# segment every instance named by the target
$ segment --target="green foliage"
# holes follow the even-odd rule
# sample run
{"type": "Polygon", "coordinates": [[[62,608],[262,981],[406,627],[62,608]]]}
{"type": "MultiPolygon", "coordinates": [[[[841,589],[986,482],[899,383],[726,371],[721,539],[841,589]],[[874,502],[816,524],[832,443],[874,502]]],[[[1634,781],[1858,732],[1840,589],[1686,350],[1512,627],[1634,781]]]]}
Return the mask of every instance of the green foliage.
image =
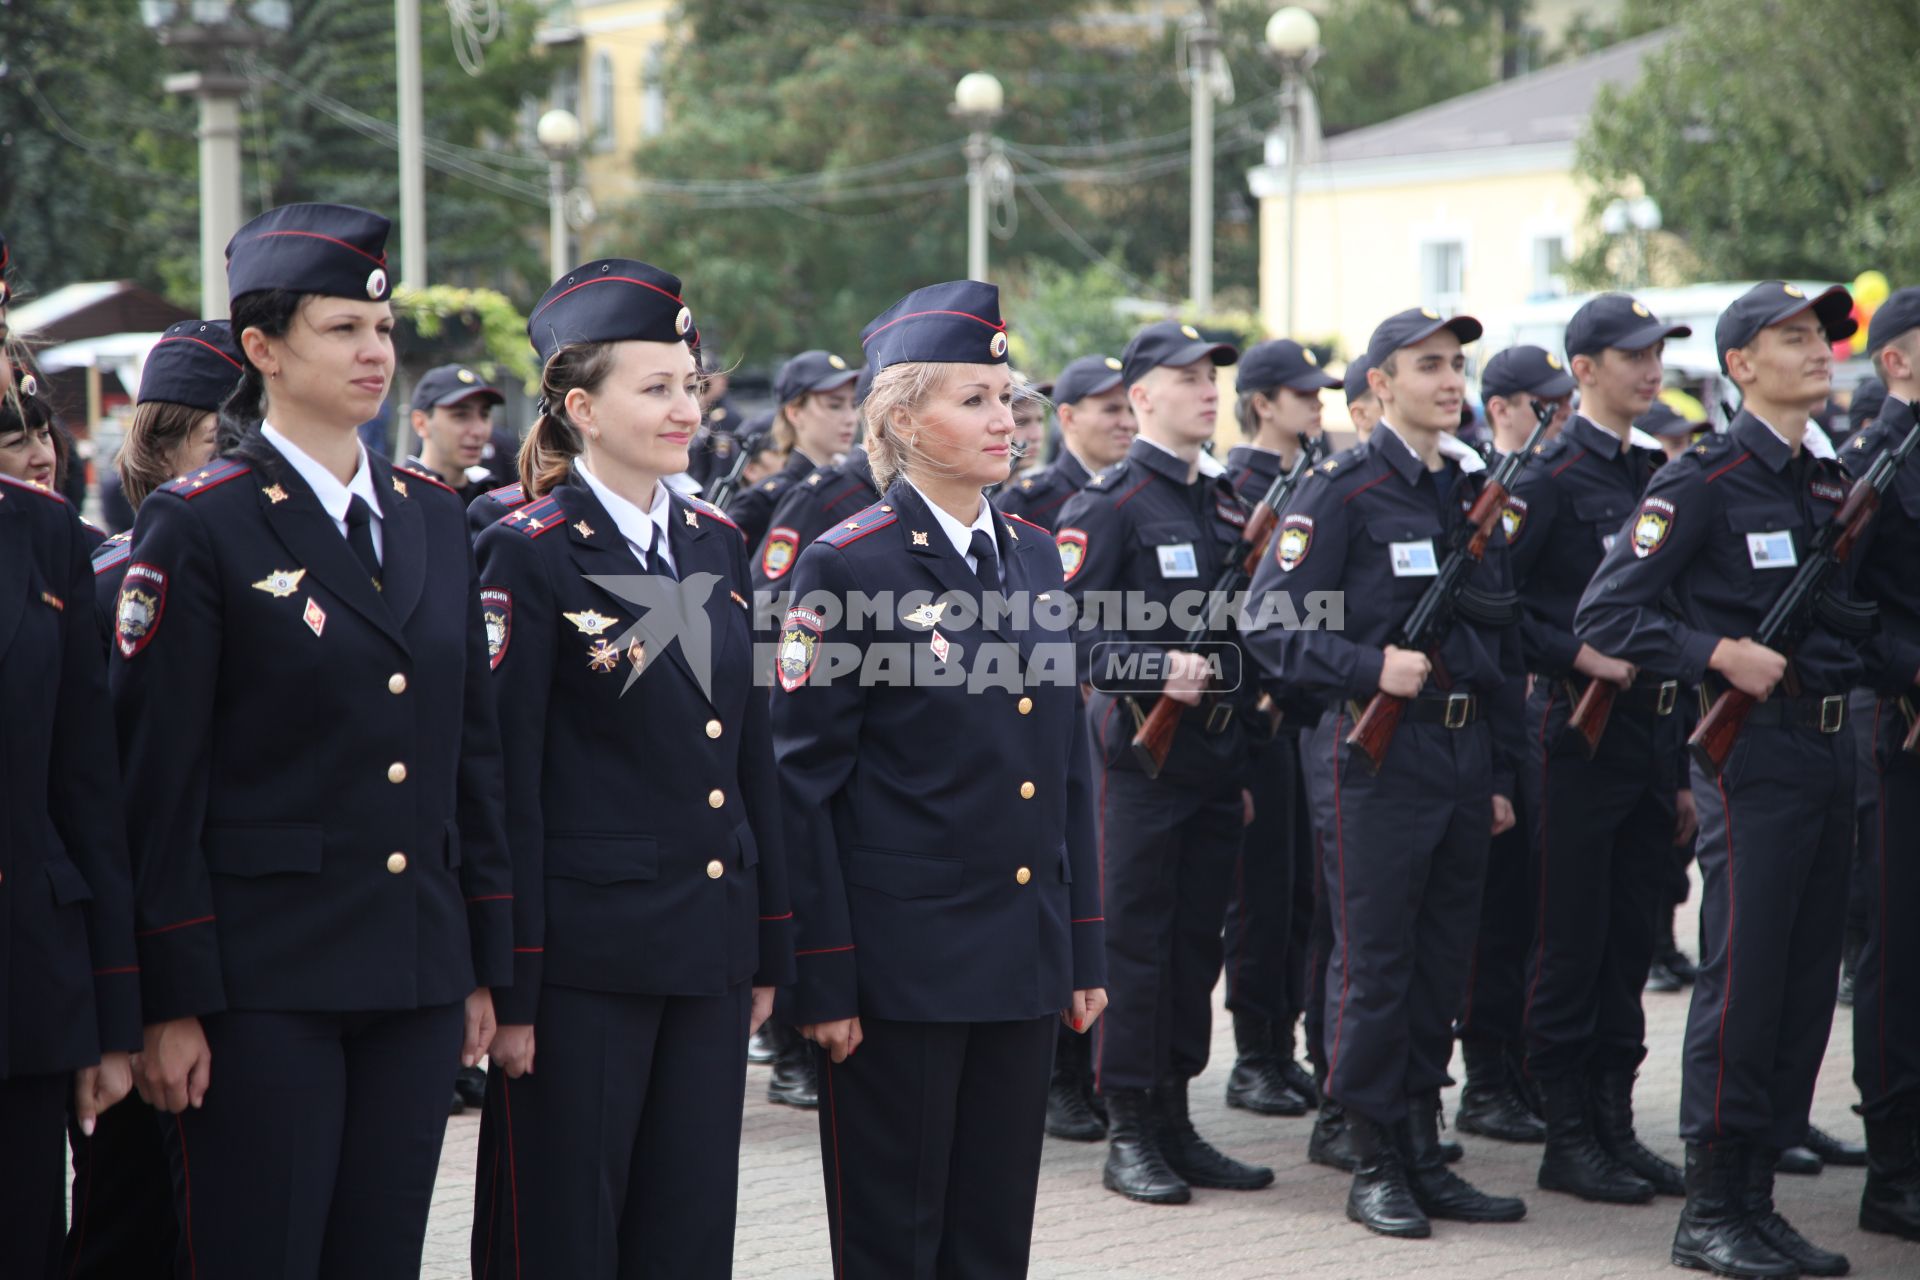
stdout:
{"type": "Polygon", "coordinates": [[[530,395],[537,387],[539,371],[534,353],[526,337],[526,319],[503,293],[490,289],[433,285],[420,290],[397,286],[391,297],[396,317],[425,339],[440,339],[449,320],[473,327],[477,356],[469,362],[480,365],[489,377],[498,378],[503,370],[518,378],[530,395]]]}
{"type": "MultiPolygon", "coordinates": [[[[1484,13],[1469,20],[1457,6],[1415,4],[1405,0],[1340,0],[1326,11],[1322,24],[1322,42],[1328,53],[1314,70],[1324,131],[1329,135],[1379,123],[1493,83],[1501,35],[1484,13]]],[[[1266,10],[1255,4],[1256,16],[1266,10]]]]}
{"type": "Polygon", "coordinates": [[[1109,270],[1094,265],[1081,270],[1038,259],[1023,276],[1007,285],[1003,307],[1009,322],[1010,354],[1014,366],[1042,378],[1054,376],[1068,361],[1087,354],[1119,355],[1137,323],[1120,308],[1128,295],[1123,283],[1109,270]]]}

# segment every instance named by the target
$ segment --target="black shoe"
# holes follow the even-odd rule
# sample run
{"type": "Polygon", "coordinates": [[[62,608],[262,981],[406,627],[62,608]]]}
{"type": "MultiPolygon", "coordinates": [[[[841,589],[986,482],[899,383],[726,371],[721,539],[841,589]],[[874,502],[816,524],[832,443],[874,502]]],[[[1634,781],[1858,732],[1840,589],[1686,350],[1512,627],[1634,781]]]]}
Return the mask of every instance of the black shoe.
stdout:
{"type": "Polygon", "coordinates": [[[1743,1280],[1791,1280],[1800,1273],[1797,1264],[1779,1252],[1762,1237],[1745,1211],[1744,1202],[1749,1147],[1738,1140],[1723,1140],[1712,1144],[1688,1143],[1686,1154],[1686,1198],[1669,1255],[1674,1265],[1743,1280]]]}
{"type": "Polygon", "coordinates": [[[1428,1238],[1431,1234],[1431,1223],[1414,1195],[1402,1156],[1387,1127],[1358,1114],[1347,1117],[1345,1123],[1355,1156],[1354,1176],[1346,1207],[1347,1217],[1376,1233],[1395,1238],[1428,1238]]]}
{"type": "Polygon", "coordinates": [[[1547,1139],[1536,1183],[1542,1188],[1567,1193],[1582,1199],[1601,1203],[1644,1204],[1656,1195],[1653,1185],[1617,1162],[1597,1143],[1588,1112],[1586,1080],[1579,1074],[1543,1078],[1538,1081],[1546,1113],[1547,1139]]]}
{"type": "Polygon", "coordinates": [[[1441,1105],[1437,1091],[1409,1099],[1410,1114],[1399,1128],[1404,1139],[1409,1183],[1416,1201],[1429,1218],[1469,1222],[1499,1223],[1520,1221],[1525,1216],[1526,1206],[1520,1198],[1489,1196],[1449,1169],[1440,1150],[1439,1127],[1441,1105]]]}
{"type": "Polygon", "coordinates": [[[1072,1141],[1091,1142],[1107,1138],[1107,1124],[1093,1111],[1087,1077],[1090,1073],[1089,1046],[1084,1035],[1063,1030],[1056,1046],[1046,1110],[1045,1131],[1050,1136],[1072,1141]]]}
{"type": "Polygon", "coordinates": [[[1308,1158],[1310,1162],[1350,1173],[1354,1172],[1356,1162],[1347,1128],[1344,1109],[1338,1103],[1324,1096],[1311,1133],[1308,1148],[1308,1158]]]}
{"type": "Polygon", "coordinates": [[[1843,1140],[1810,1124],[1803,1145],[1820,1158],[1824,1165],[1842,1167],[1865,1167],[1868,1163],[1866,1145],[1843,1140]]]}
{"type": "Polygon", "coordinates": [[[1460,1131],[1511,1143],[1542,1143],[1546,1137],[1545,1123],[1534,1114],[1513,1081],[1504,1048],[1500,1043],[1475,1039],[1461,1041],[1467,1075],[1453,1123],[1460,1131]]]}
{"type": "Polygon", "coordinates": [[[805,1109],[816,1109],[819,1105],[819,1078],[814,1046],[796,1034],[775,1060],[770,1074],[767,1094],[769,1102],[805,1109]]]}
{"type": "Polygon", "coordinates": [[[1589,1081],[1589,1112],[1597,1144],[1615,1161],[1649,1184],[1660,1194],[1683,1196],[1687,1193],[1681,1169],[1643,1145],[1636,1136],[1632,1110],[1633,1070],[1616,1070],[1594,1072],[1589,1081]]]}
{"type": "Polygon", "coordinates": [[[1215,1149],[1198,1134],[1191,1121],[1188,1108],[1188,1081],[1170,1079],[1153,1091],[1161,1150],[1171,1168],[1191,1186],[1225,1190],[1257,1190],[1270,1185],[1275,1178],[1271,1169],[1234,1160],[1215,1149]]]}
{"type": "Polygon", "coordinates": [[[1865,1230],[1920,1242],[1920,1104],[1911,1103],[1880,1119],[1865,1118],[1868,1154],[1868,1167],[1859,1214],[1859,1226],[1865,1230]]]}
{"type": "Polygon", "coordinates": [[[1803,1237],[1776,1209],[1773,1198],[1775,1170],[1774,1150],[1756,1144],[1750,1151],[1743,1206],[1756,1232],[1777,1253],[1791,1261],[1803,1275],[1824,1277],[1841,1276],[1849,1273],[1850,1264],[1846,1256],[1819,1248],[1803,1237]]]}
{"type": "Polygon", "coordinates": [[[1308,1109],[1306,1100],[1286,1084],[1276,1052],[1272,1024],[1249,1014],[1234,1013],[1233,1025],[1238,1055],[1227,1082],[1225,1098],[1228,1106],[1265,1115],[1303,1116],[1308,1109]]]}
{"type": "Polygon", "coordinates": [[[1161,1149],[1156,1135],[1151,1094],[1144,1090],[1112,1090],[1107,1093],[1109,1116],[1109,1150],[1102,1177],[1104,1187],[1135,1201],[1158,1204],[1184,1204],[1191,1200],[1190,1186],[1170,1167],[1161,1149]]]}
{"type": "Polygon", "coordinates": [[[463,1115],[466,1110],[466,1104],[457,1089],[451,1094],[450,1108],[448,1113],[450,1117],[463,1115]]]}
{"type": "Polygon", "coordinates": [[[1691,985],[1697,980],[1697,965],[1677,946],[1672,921],[1672,912],[1668,912],[1665,932],[1657,942],[1654,953],[1655,962],[1666,969],[1682,985],[1691,985]]]}
{"type": "Polygon", "coordinates": [[[1806,1146],[1796,1146],[1779,1150],[1776,1155],[1776,1172],[1797,1176],[1811,1176],[1821,1174],[1825,1164],[1818,1154],[1806,1146]]]}
{"type": "Polygon", "coordinates": [[[750,1039],[747,1048],[747,1060],[750,1064],[765,1065],[772,1063],[779,1055],[779,1025],[769,1018],[750,1039]]]}
{"type": "Polygon", "coordinates": [[[1685,984],[1663,959],[1655,958],[1650,966],[1644,989],[1647,993],[1668,994],[1682,990],[1685,984]]]}
{"type": "Polygon", "coordinates": [[[1281,1056],[1279,1070],[1286,1085],[1305,1100],[1310,1110],[1320,1106],[1320,1093],[1312,1074],[1297,1061],[1289,1056],[1281,1056]]]}
{"type": "Polygon", "coordinates": [[[485,1071],[478,1067],[462,1067],[456,1075],[454,1086],[455,1096],[468,1106],[478,1108],[484,1106],[487,1076],[485,1071]]]}

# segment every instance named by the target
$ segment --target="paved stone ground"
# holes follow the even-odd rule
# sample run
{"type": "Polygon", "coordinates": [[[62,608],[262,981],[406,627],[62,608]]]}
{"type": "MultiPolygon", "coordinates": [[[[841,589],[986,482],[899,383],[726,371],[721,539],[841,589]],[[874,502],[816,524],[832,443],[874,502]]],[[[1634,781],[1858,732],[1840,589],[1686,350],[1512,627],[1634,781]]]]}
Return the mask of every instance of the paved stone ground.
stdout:
{"type": "MultiPolygon", "coordinates": [[[[1679,1202],[1663,1198],[1648,1207],[1605,1208],[1536,1189],[1538,1150],[1463,1136],[1468,1156],[1458,1168],[1486,1190],[1526,1196],[1529,1218],[1510,1227],[1438,1223],[1429,1242],[1388,1241],[1347,1222],[1343,1213],[1347,1177],[1305,1162],[1310,1119],[1274,1120],[1226,1109],[1221,1096],[1232,1057],[1231,1031],[1223,1014],[1216,1018],[1213,1063],[1193,1089],[1196,1124],[1230,1154],[1272,1165],[1277,1182],[1260,1193],[1199,1192],[1187,1207],[1133,1205],[1103,1190],[1098,1178],[1105,1147],[1048,1141],[1040,1186],[1031,1275],[1042,1280],[1151,1280],[1199,1275],[1214,1280],[1419,1277],[1423,1280],[1489,1280],[1554,1277],[1569,1280],[1633,1280],[1679,1276],[1666,1260],[1679,1202]]],[[[765,1280],[823,1280],[831,1274],[815,1117],[765,1102],[765,1068],[755,1067],[748,1074],[735,1276],[765,1280]]],[[[1855,1220],[1863,1170],[1831,1169],[1816,1178],[1780,1178],[1779,1199],[1784,1211],[1812,1240],[1850,1254],[1855,1277],[1920,1277],[1920,1246],[1858,1231],[1855,1220]]],[[[422,1275],[427,1280],[464,1280],[478,1118],[471,1114],[451,1120],[422,1275]]],[[[1647,996],[1651,1051],[1636,1092],[1642,1138],[1677,1160],[1678,1061],[1688,996],[1647,996]]],[[[1840,1009],[1814,1104],[1814,1121],[1834,1133],[1858,1139],[1859,1123],[1851,1113],[1850,1012],[1840,1009]]],[[[1691,918],[1682,921],[1682,938],[1694,931],[1691,918]]]]}

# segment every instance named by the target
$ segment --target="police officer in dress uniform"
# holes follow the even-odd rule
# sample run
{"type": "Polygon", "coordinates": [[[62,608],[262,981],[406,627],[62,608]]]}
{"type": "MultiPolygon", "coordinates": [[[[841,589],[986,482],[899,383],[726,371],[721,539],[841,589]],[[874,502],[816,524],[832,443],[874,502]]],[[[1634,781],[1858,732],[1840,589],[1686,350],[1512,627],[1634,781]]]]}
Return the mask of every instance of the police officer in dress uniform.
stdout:
{"type": "MultiPolygon", "coordinates": [[[[1686,1142],[1685,1203],[1671,1252],[1675,1264],[1741,1277],[1845,1274],[1847,1259],[1809,1244],[1772,1206],[1775,1153],[1804,1140],[1815,1079],[1828,1040],[1844,915],[1854,793],[1854,743],[1844,734],[1848,692],[1864,675],[1860,646],[1819,621],[1790,658],[1758,644],[1751,633],[1846,495],[1845,472],[1801,447],[1809,416],[1831,390],[1831,343],[1854,331],[1847,291],[1834,287],[1814,297],[1776,280],[1756,285],[1721,314],[1715,333],[1721,368],[1742,390],[1744,405],[1726,433],[1705,441],[1659,471],[1582,596],[1573,624],[1580,641],[1659,680],[1702,685],[1704,702],[1731,685],[1757,699],[1720,773],[1694,762],[1692,779],[1700,829],[1702,963],[1692,997],[1683,1057],[1681,1133],[1686,1142]]],[[[1844,598],[1844,579],[1828,589],[1844,598]]]]}
{"type": "MultiPolygon", "coordinates": [[[[1865,1123],[1869,1166],[1859,1214],[1861,1228],[1920,1241],[1920,950],[1911,939],[1911,923],[1920,916],[1920,868],[1910,854],[1920,837],[1920,759],[1902,748],[1920,705],[1920,588],[1913,571],[1920,555],[1920,473],[1909,460],[1882,505],[1859,556],[1860,591],[1880,604],[1881,633],[1867,675],[1869,693],[1855,695],[1863,752],[1858,789],[1865,820],[1859,824],[1866,866],[1865,939],[1857,969],[1853,1023],[1854,1075],[1865,1123]]],[[[1912,428],[1920,393],[1920,288],[1902,288],[1874,312],[1867,349],[1886,379],[1876,422],[1856,434],[1839,457],[1856,476],[1882,451],[1897,447],[1912,428]]],[[[1855,392],[1855,405],[1865,398],[1865,387],[1855,392]]]]}
{"type": "Polygon", "coordinates": [[[1467,1221],[1515,1221],[1526,1212],[1520,1199],[1484,1195],[1448,1170],[1438,1135],[1439,1091],[1448,1081],[1452,1016],[1465,985],[1490,836],[1511,825],[1515,743],[1503,733],[1515,726],[1520,657],[1503,533],[1496,530],[1468,581],[1476,596],[1433,657],[1392,642],[1447,553],[1477,488],[1480,458],[1450,436],[1465,395],[1463,343],[1478,339],[1482,326],[1473,318],[1410,309],[1380,323],[1369,342],[1369,383],[1384,412],[1371,440],[1322,464],[1292,500],[1250,588],[1249,644],[1270,679],[1331,705],[1303,746],[1333,930],[1326,1000],[1327,1093],[1343,1106],[1356,1167],[1347,1215],[1381,1234],[1425,1238],[1432,1216],[1467,1221]],[[1379,771],[1345,739],[1376,690],[1408,700],[1379,771]],[[1315,592],[1343,591],[1344,626],[1312,625],[1315,592]]]}
{"type": "MultiPolygon", "coordinates": [[[[139,1002],[133,936],[132,889],[121,822],[119,776],[101,652],[89,607],[88,541],[70,504],[56,493],[9,477],[0,477],[0,710],[8,727],[0,823],[0,1119],[0,1228],[6,1274],[39,1279],[62,1274],[61,1248],[66,1219],[62,1199],[67,1116],[72,1113],[83,1143],[131,1086],[130,1053],[139,1049],[139,1002]]],[[[0,385],[0,433],[49,414],[31,374],[9,364],[0,385]]]]}
{"type": "Polygon", "coordinates": [[[112,681],[127,785],[144,1019],[142,1095],[163,1112],[181,1229],[178,1271],[200,1277],[399,1277],[417,1273],[454,1070],[484,1054],[494,1026],[488,987],[509,981],[511,886],[501,831],[499,750],[478,585],[458,497],[439,481],[368,456],[355,431],[386,395],[393,371],[385,218],[353,207],[305,204],[272,209],[243,226],[227,247],[232,322],[247,369],[225,412],[220,459],[156,490],[141,507],[116,607],[112,681]]]}
{"type": "Polygon", "coordinates": [[[1245,821],[1246,718],[1255,697],[1231,641],[1212,650],[1225,693],[1207,693],[1210,658],[1181,648],[1192,623],[1167,605],[1186,604],[1200,610],[1248,516],[1223,467],[1202,451],[1217,416],[1216,369],[1238,358],[1233,346],[1206,340],[1193,327],[1165,321],[1140,329],[1123,352],[1123,375],[1141,432],[1123,461],[1097,475],[1063,506],[1055,533],[1067,584],[1084,614],[1076,638],[1082,679],[1092,684],[1087,709],[1100,771],[1102,864],[1114,1006],[1096,1046],[1097,1086],[1108,1104],[1110,1133],[1102,1184],[1124,1196],[1152,1203],[1186,1203],[1194,1186],[1252,1191],[1272,1182],[1272,1170],[1232,1160],[1203,1141],[1188,1117],[1188,1083],[1204,1069],[1210,1045],[1211,991],[1220,974],[1224,910],[1245,821]],[[1186,707],[1162,772],[1150,778],[1135,759],[1129,743],[1164,685],[1186,707]],[[1126,615],[1129,603],[1160,611],[1156,626],[1126,615]],[[1126,674],[1142,655],[1154,664],[1144,679],[1126,674]]]}
{"type": "Polygon", "coordinates": [[[854,385],[860,375],[841,355],[823,350],[808,350],[786,362],[777,373],[773,387],[778,403],[772,428],[774,443],[788,454],[781,471],[750,488],[737,492],[726,509],[746,537],[750,550],[757,553],[772,526],[771,515],[785,489],[806,480],[816,469],[828,466],[852,447],[859,420],[854,404],[854,385]]]}
{"type": "MultiPolygon", "coordinates": [[[[1305,702],[1284,709],[1270,698],[1250,731],[1249,785],[1254,812],[1236,861],[1225,926],[1226,1005],[1232,1015],[1238,1054],[1226,1091],[1228,1105],[1270,1115],[1301,1115],[1318,1100],[1317,1084],[1294,1060],[1295,1027],[1303,1010],[1309,934],[1313,913],[1312,833],[1299,757],[1300,728],[1318,718],[1319,707],[1305,702]]],[[[1322,394],[1343,384],[1322,370],[1312,350],[1287,338],[1258,343],[1243,355],[1237,367],[1236,415],[1245,441],[1229,450],[1229,476],[1245,504],[1258,503],[1276,479],[1293,468],[1303,447],[1321,432],[1322,394]]]]}
{"type": "Polygon", "coordinates": [[[421,446],[405,459],[405,465],[435,476],[469,502],[502,485],[509,459],[500,459],[500,471],[485,461],[490,442],[492,409],[504,403],[505,396],[470,367],[454,364],[435,367],[423,375],[413,390],[409,419],[421,446]]]}
{"type": "Polygon", "coordinates": [[[487,529],[477,541],[484,611],[505,743],[507,831],[514,858],[514,980],[495,994],[499,1019],[479,1148],[472,1241],[473,1272],[532,1277],[730,1276],[746,1036],[771,1008],[774,985],[792,978],[791,922],[765,693],[753,681],[746,554],[736,529],[715,507],[672,491],[665,478],[683,471],[700,416],[694,323],[677,278],[640,261],[612,259],[586,263],[553,284],[529,318],[546,407],[522,448],[523,477],[539,497],[487,529]]]}
{"type": "Polygon", "coordinates": [[[869,324],[862,341],[876,377],[867,407],[872,465],[886,495],[806,548],[791,576],[794,598],[782,630],[773,723],[785,797],[799,950],[793,1014],[828,1057],[819,1132],[835,1275],[857,1280],[1026,1275],[1055,1019],[1086,1033],[1105,1005],[1104,961],[1090,756],[1068,638],[1039,619],[1065,616],[1061,567],[1044,529],[994,511],[980,491],[1008,476],[1012,393],[996,287],[965,280],[916,290],[869,324]],[[850,616],[845,607],[856,594],[885,606],[850,616]]]}
{"type": "Polygon", "coordinates": [[[1549,1128],[1538,1185],[1594,1201],[1636,1203],[1686,1190],[1679,1170],[1636,1140],[1632,1117],[1632,1081],[1646,1051],[1642,1000],[1675,834],[1693,835],[1692,793],[1677,789],[1680,744],[1674,719],[1682,687],[1667,676],[1637,679],[1633,663],[1576,636],[1572,619],[1580,595],[1665,457],[1629,443],[1633,420],[1652,406],[1662,386],[1664,342],[1693,332],[1687,326],[1667,323],[1628,295],[1608,292],[1582,305],[1567,325],[1565,344],[1581,394],[1581,410],[1521,476],[1504,517],[1525,613],[1521,631],[1533,680],[1526,713],[1528,764],[1521,777],[1534,863],[1539,928],[1527,963],[1527,1071],[1540,1093],[1549,1128]],[[1615,686],[1613,708],[1593,754],[1567,720],[1588,683],[1597,678],[1615,686]]]}

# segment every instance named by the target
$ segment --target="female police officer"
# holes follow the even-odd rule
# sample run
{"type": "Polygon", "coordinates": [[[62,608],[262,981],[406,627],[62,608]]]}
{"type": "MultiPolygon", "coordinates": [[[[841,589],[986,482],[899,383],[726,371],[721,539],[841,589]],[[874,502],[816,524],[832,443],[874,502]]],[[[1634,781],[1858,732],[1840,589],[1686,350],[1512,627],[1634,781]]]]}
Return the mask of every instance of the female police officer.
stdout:
{"type": "Polygon", "coordinates": [[[474,1274],[538,1277],[728,1277],[731,1267],[746,1040],[793,969],[766,693],[753,683],[746,553],[736,528],[710,505],[681,496],[663,481],[684,469],[700,420],[697,336],[677,278],[639,261],[613,259],[585,264],[552,285],[531,316],[528,332],[543,362],[544,410],[521,449],[521,475],[532,500],[479,537],[484,607],[506,746],[507,822],[516,882],[514,982],[496,993],[500,1018],[483,1121],[472,1240],[474,1274]]]}
{"type": "Polygon", "coordinates": [[[989,595],[1036,608],[1063,595],[1059,562],[1043,529],[996,514],[980,491],[1008,476],[1011,387],[995,287],[964,281],[917,290],[874,321],[864,339],[875,382],[865,407],[875,477],[885,486],[883,500],[837,525],[800,555],[781,640],[774,724],[786,801],[798,935],[794,1019],[829,1055],[820,1121],[835,1274],[853,1280],[1026,1274],[1055,1016],[1085,1032],[1106,1004],[1089,755],[1069,644],[1049,644],[1025,608],[978,607],[989,595]],[[1058,649],[1050,684],[1022,678],[1058,649]]]}
{"type": "Polygon", "coordinates": [[[394,371],[384,217],[340,205],[291,205],[263,213],[227,246],[232,322],[247,367],[223,414],[221,459],[153,492],[141,508],[115,613],[113,684],[128,794],[146,1033],[141,1092],[165,1113],[184,1266],[200,1277],[412,1276],[417,1271],[454,1071],[484,1053],[494,1024],[488,989],[510,977],[510,890],[500,827],[498,750],[479,593],[459,498],[439,483],[367,455],[354,429],[378,410],[394,371]]]}

